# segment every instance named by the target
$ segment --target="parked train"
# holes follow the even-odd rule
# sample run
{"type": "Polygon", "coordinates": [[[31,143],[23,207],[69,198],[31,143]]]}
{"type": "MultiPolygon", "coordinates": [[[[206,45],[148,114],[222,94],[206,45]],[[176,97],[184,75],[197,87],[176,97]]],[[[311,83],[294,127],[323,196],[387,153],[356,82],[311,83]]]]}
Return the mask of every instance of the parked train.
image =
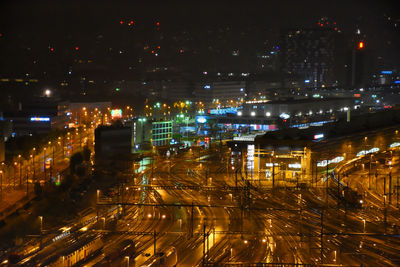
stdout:
{"type": "Polygon", "coordinates": [[[331,182],[328,189],[330,195],[341,203],[346,208],[353,208],[357,209],[362,208],[363,200],[362,195],[361,195],[356,191],[345,185],[339,181],[334,172],[332,172],[331,175],[331,182]]]}
{"type": "Polygon", "coordinates": [[[125,239],[114,248],[104,252],[104,259],[93,266],[102,266],[115,267],[123,265],[126,265],[130,261],[129,265],[134,262],[134,258],[136,250],[135,247],[135,243],[130,239],[125,239]],[[125,258],[129,257],[129,261],[125,258]],[[124,264],[124,260],[125,261],[127,262],[124,264]]]}
{"type": "Polygon", "coordinates": [[[173,267],[177,265],[178,255],[177,256],[177,251],[175,247],[172,247],[165,252],[163,252],[157,253],[155,257],[152,257],[149,261],[145,263],[142,267],[147,266],[158,267],[162,266],[163,267],[173,267]]]}
{"type": "Polygon", "coordinates": [[[67,267],[72,266],[83,263],[93,256],[100,252],[104,244],[102,240],[100,235],[94,235],[80,240],[74,244],[70,247],[68,247],[56,255],[47,259],[47,260],[39,266],[62,267],[67,267]]]}

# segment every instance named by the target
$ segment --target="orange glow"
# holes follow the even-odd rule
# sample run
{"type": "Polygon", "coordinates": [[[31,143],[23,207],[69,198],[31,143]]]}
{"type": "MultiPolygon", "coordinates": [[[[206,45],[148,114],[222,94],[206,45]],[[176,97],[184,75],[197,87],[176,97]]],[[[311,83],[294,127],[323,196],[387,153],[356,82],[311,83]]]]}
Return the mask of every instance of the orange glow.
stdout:
{"type": "Polygon", "coordinates": [[[360,49],[364,48],[364,43],[363,42],[359,42],[358,47],[360,49]]]}

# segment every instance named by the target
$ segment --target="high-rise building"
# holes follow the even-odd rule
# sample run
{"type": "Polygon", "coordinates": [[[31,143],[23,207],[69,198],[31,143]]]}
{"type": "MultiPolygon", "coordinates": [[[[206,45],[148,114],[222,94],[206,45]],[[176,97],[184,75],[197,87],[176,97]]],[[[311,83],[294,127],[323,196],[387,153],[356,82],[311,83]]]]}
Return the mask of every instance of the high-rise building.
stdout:
{"type": "Polygon", "coordinates": [[[341,57],[337,55],[340,50],[337,47],[340,31],[336,26],[335,22],[331,23],[325,18],[318,22],[318,27],[309,29],[301,28],[287,30],[282,36],[281,42],[282,68],[287,77],[291,80],[303,81],[306,86],[315,87],[336,86],[339,74],[336,71],[337,66],[340,62],[341,57]]]}

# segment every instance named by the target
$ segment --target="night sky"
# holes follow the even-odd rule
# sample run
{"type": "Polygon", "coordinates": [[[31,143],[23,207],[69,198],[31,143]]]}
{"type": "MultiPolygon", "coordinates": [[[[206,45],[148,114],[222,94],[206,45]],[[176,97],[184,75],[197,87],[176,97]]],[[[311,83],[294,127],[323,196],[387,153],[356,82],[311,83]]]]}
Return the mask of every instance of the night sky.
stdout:
{"type": "Polygon", "coordinates": [[[100,35],[106,36],[111,43],[118,44],[121,37],[118,33],[120,20],[127,21],[134,20],[137,31],[147,39],[146,33],[154,29],[154,23],[159,20],[161,28],[165,34],[188,30],[193,34],[202,33],[222,27],[230,27],[234,33],[238,34],[244,29],[251,32],[255,38],[277,42],[281,31],[286,28],[303,27],[315,27],[318,19],[325,16],[337,22],[344,34],[352,34],[359,27],[365,38],[367,47],[371,48],[387,60],[386,65],[398,69],[400,40],[399,34],[400,24],[399,17],[396,11],[395,1],[236,1],[155,1],[151,3],[141,4],[131,1],[27,1],[2,0],[0,6],[0,56],[2,60],[0,67],[0,75],[18,75],[18,67],[24,64],[24,53],[26,49],[39,57],[44,53],[48,53],[48,46],[53,46],[59,51],[65,47],[84,46],[90,47],[95,44],[96,38],[100,35]]]}

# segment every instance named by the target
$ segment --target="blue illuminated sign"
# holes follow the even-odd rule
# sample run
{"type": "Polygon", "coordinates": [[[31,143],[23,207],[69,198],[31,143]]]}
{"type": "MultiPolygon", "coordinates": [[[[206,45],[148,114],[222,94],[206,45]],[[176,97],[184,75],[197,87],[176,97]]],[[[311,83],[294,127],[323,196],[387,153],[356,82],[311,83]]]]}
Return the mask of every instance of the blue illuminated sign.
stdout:
{"type": "Polygon", "coordinates": [[[310,82],[310,80],[306,80],[303,82],[308,83],[310,82]]]}
{"type": "Polygon", "coordinates": [[[207,122],[207,118],[203,116],[198,116],[196,119],[197,122],[200,123],[206,123],[207,122]]]}
{"type": "Polygon", "coordinates": [[[381,71],[381,74],[392,74],[392,71],[381,71]]]}
{"type": "Polygon", "coordinates": [[[50,118],[48,117],[32,117],[31,116],[30,121],[35,122],[49,122],[50,120],[50,118]]]}
{"type": "Polygon", "coordinates": [[[397,80],[393,82],[396,84],[400,84],[400,80],[397,80]]]}
{"type": "Polygon", "coordinates": [[[231,114],[237,114],[237,108],[231,107],[230,108],[216,109],[211,109],[209,110],[209,114],[218,115],[222,115],[230,113],[231,114]]]}

